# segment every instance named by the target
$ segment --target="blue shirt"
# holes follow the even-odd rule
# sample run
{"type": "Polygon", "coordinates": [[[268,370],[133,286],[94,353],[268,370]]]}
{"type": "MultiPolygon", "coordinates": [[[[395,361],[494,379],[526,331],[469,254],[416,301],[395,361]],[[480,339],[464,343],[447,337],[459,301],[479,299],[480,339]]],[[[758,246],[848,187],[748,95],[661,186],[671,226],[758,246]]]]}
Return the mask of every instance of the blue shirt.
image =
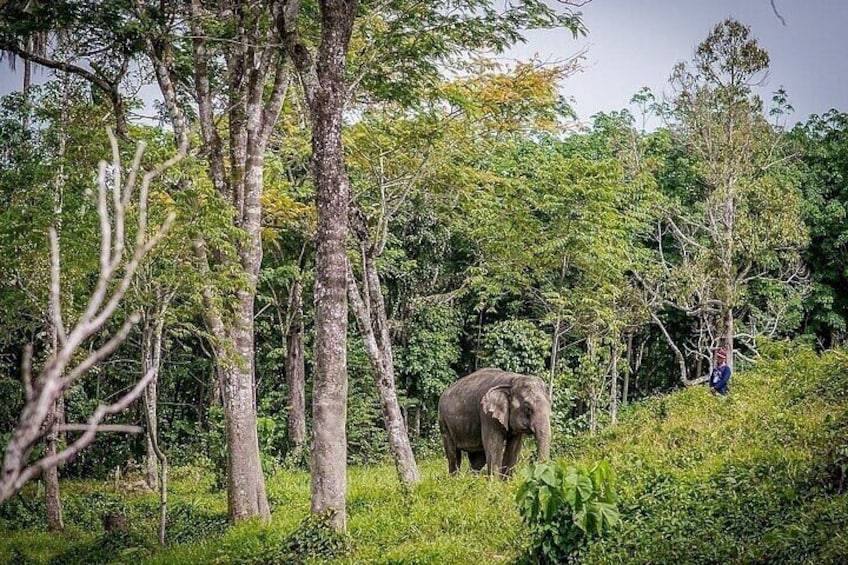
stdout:
{"type": "Polygon", "coordinates": [[[731,374],[731,370],[729,366],[725,364],[723,366],[714,368],[711,374],[709,383],[710,388],[723,395],[728,394],[728,386],[731,374]]]}

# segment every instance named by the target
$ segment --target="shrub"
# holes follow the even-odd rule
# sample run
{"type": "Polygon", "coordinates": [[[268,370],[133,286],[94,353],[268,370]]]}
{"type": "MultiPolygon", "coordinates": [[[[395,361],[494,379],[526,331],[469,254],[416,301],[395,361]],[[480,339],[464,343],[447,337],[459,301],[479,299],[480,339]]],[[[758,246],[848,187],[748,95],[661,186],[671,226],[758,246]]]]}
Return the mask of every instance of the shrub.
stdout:
{"type": "Polygon", "coordinates": [[[526,374],[540,374],[544,372],[545,366],[550,350],[550,336],[536,327],[532,322],[525,320],[507,320],[493,324],[486,329],[481,345],[481,357],[487,365],[509,371],[526,374]]]}
{"type": "Polygon", "coordinates": [[[539,464],[524,470],[522,483],[515,497],[521,517],[530,528],[532,537],[532,552],[534,561],[544,563],[574,562],[577,551],[590,540],[603,535],[620,521],[614,489],[614,474],[608,463],[602,460],[589,468],[578,466],[563,466],[555,462],[539,464]]]}

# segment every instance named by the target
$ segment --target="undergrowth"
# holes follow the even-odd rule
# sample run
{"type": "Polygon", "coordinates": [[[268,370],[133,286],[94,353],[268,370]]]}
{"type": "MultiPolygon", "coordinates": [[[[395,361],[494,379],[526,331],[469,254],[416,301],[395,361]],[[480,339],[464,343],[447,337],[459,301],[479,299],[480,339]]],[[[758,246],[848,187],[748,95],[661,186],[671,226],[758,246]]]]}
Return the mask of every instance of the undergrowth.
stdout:
{"type": "MultiPolygon", "coordinates": [[[[699,386],[625,407],[619,423],[598,435],[556,439],[558,458],[564,465],[591,466],[594,461],[607,460],[615,472],[621,523],[603,538],[581,546],[574,560],[586,563],[848,563],[848,497],[845,493],[848,464],[848,356],[839,350],[818,356],[804,347],[770,346],[758,367],[734,375],[729,397],[715,397],[699,386]]],[[[522,523],[514,500],[522,479],[500,482],[472,476],[466,471],[450,478],[440,457],[421,461],[422,483],[412,490],[402,489],[390,464],[350,468],[348,480],[348,535],[340,537],[330,534],[320,521],[309,519],[309,476],[302,470],[276,470],[267,480],[273,519],[268,527],[253,522],[227,527],[225,493],[216,490],[213,476],[202,468],[178,468],[172,473],[169,537],[170,546],[162,550],[155,544],[156,496],[146,491],[106,482],[62,482],[66,533],[53,535],[43,531],[43,492],[31,484],[20,497],[0,507],[0,563],[254,563],[381,563],[385,564],[512,563],[532,561],[530,533],[522,523]],[[104,535],[100,519],[103,513],[119,513],[127,517],[127,533],[104,535]]]]}

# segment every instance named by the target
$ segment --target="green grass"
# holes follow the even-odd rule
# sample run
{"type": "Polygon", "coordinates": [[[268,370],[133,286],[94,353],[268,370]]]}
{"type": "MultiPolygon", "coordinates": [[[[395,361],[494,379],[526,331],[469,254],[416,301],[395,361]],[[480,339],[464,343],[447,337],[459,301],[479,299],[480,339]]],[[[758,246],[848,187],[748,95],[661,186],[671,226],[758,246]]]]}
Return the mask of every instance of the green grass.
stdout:
{"type": "MultiPolygon", "coordinates": [[[[617,472],[622,525],[609,536],[578,550],[580,562],[594,563],[848,563],[848,498],[838,483],[848,464],[848,357],[837,351],[820,357],[805,349],[771,351],[772,360],[734,376],[731,397],[713,397],[700,387],[641,402],[623,410],[620,423],[597,436],[581,436],[556,442],[559,456],[567,461],[589,462],[606,458],[617,472]]],[[[309,477],[304,471],[279,470],[267,482],[274,517],[269,527],[253,523],[226,527],[226,494],[214,491],[209,473],[195,468],[180,468],[172,472],[170,548],[155,547],[156,496],[108,482],[63,482],[67,533],[55,535],[42,532],[42,495],[31,484],[23,497],[0,509],[0,563],[271,563],[292,561],[292,538],[320,550],[328,540],[301,525],[309,513],[309,477]],[[102,534],[100,514],[118,510],[128,515],[132,529],[125,537],[109,538],[102,534]]],[[[393,466],[387,464],[351,468],[348,477],[348,552],[330,559],[307,558],[308,563],[470,563],[514,563],[522,559],[530,542],[513,500],[518,481],[498,482],[464,473],[448,478],[443,460],[435,457],[421,461],[422,484],[408,491],[399,486],[393,466]]]]}

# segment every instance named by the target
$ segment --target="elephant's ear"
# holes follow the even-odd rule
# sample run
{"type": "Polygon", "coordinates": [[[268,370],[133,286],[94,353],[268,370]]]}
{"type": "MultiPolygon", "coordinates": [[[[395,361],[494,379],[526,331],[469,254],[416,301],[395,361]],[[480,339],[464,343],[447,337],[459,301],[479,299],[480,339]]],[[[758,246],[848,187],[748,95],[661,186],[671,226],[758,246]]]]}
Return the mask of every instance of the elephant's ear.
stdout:
{"type": "Polygon", "coordinates": [[[509,404],[508,387],[501,386],[497,386],[488,390],[481,400],[481,408],[484,414],[490,416],[496,420],[502,425],[504,429],[508,429],[509,413],[509,404]]]}

